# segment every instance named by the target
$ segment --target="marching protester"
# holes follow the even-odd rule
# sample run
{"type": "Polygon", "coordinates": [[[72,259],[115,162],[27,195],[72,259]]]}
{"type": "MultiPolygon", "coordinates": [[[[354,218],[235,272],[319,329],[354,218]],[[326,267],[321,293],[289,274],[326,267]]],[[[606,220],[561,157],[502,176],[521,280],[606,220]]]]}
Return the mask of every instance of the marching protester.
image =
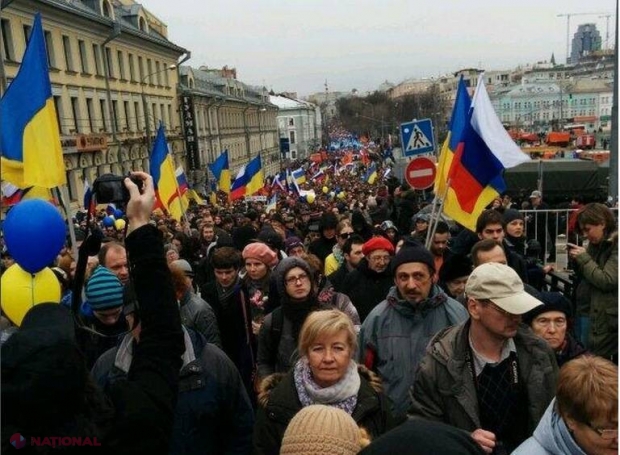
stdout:
{"type": "Polygon", "coordinates": [[[419,363],[432,336],[443,329],[461,322],[467,318],[467,313],[461,304],[446,295],[434,282],[435,264],[432,254],[428,250],[418,247],[405,247],[392,259],[391,270],[394,285],[380,304],[373,309],[363,323],[359,338],[359,361],[378,374],[385,384],[386,395],[389,397],[394,414],[399,421],[403,421],[411,403],[409,392],[419,363]]]}
{"type": "Polygon", "coordinates": [[[394,253],[394,248],[391,242],[384,237],[378,236],[366,241],[362,247],[363,256],[356,268],[349,273],[344,280],[340,290],[350,298],[357,310],[362,323],[374,307],[384,300],[393,283],[389,267],[391,259],[394,253]]]}
{"type": "Polygon", "coordinates": [[[430,343],[416,373],[412,393],[411,415],[449,424],[468,432],[486,453],[508,454],[526,439],[536,427],[554,395],[558,369],[554,354],[546,342],[521,325],[521,315],[541,305],[541,302],[524,291],[523,284],[516,272],[506,265],[497,263],[486,263],[475,268],[468,280],[465,291],[470,319],[455,326],[447,328],[436,335],[430,343]],[[460,390],[463,392],[446,394],[444,390],[460,390]]]}
{"type": "Polygon", "coordinates": [[[292,418],[303,408],[317,404],[328,405],[345,411],[357,424],[365,429],[371,437],[377,437],[393,427],[393,421],[387,400],[381,391],[381,381],[372,373],[357,364],[354,360],[357,342],[357,336],[350,318],[338,310],[314,311],[307,317],[299,334],[297,347],[300,357],[288,372],[269,376],[262,381],[259,394],[259,404],[256,426],[254,432],[254,448],[257,455],[278,454],[287,427],[292,418]]]}
{"type": "MultiPolygon", "coordinates": [[[[88,372],[84,357],[75,342],[75,332],[84,328],[73,326],[73,319],[65,307],[55,304],[35,305],[26,316],[20,329],[2,345],[2,435],[19,434],[29,436],[59,435],[95,439],[102,447],[80,447],[78,453],[167,453],[168,450],[184,349],[182,328],[169,271],[164,257],[162,241],[156,228],[148,224],[156,198],[152,178],[145,173],[133,172],[132,177],[142,182],[142,193],[128,177],[124,183],[131,194],[126,213],[129,220],[128,234],[125,243],[131,259],[131,281],[139,303],[142,337],[126,380],[107,391],[106,395],[95,385],[88,372]]],[[[10,446],[8,437],[2,437],[3,452],[8,452],[10,446]]],[[[27,446],[23,453],[37,453],[37,447],[27,446]]]]}

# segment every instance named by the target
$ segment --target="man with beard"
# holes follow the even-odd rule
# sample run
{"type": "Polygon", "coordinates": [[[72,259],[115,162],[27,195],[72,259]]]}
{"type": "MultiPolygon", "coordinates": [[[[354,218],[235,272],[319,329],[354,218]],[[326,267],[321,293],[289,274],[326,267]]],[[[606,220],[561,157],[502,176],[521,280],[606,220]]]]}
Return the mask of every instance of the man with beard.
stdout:
{"type": "Polygon", "coordinates": [[[389,266],[394,250],[392,243],[384,237],[374,237],[363,244],[362,251],[364,257],[358,264],[356,269],[351,271],[343,281],[340,291],[348,296],[356,308],[362,323],[374,307],[384,300],[393,284],[389,266]]]}
{"type": "Polygon", "coordinates": [[[416,370],[430,339],[439,331],[449,326],[457,324],[467,319],[467,312],[461,304],[446,295],[435,283],[434,259],[429,251],[420,247],[403,247],[392,261],[393,286],[385,299],[371,312],[363,323],[359,337],[359,351],[358,360],[379,374],[383,382],[385,391],[391,402],[394,415],[399,420],[404,420],[411,403],[409,391],[414,379],[416,370]]]}
{"type": "Polygon", "coordinates": [[[451,254],[448,245],[450,238],[450,232],[448,224],[442,221],[438,221],[430,246],[430,250],[434,257],[435,269],[435,279],[438,279],[441,268],[451,254]]]}

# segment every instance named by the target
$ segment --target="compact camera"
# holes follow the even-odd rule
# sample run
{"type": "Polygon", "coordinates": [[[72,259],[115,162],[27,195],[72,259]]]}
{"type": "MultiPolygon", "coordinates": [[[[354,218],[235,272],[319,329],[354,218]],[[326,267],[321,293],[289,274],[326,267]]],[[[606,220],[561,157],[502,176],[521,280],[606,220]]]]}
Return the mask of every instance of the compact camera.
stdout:
{"type": "Polygon", "coordinates": [[[143,185],[143,181],[129,175],[125,176],[118,176],[111,174],[104,174],[96,179],[93,184],[93,192],[96,198],[98,204],[114,203],[127,204],[130,198],[129,192],[125,186],[124,181],[125,178],[130,178],[138,187],[140,191],[142,191],[143,185]]]}

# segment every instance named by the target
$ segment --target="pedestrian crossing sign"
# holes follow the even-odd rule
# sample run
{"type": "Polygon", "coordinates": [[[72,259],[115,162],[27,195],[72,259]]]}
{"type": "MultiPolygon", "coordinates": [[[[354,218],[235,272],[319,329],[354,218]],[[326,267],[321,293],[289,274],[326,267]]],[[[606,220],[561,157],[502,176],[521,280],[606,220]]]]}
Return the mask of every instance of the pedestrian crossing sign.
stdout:
{"type": "Polygon", "coordinates": [[[406,123],[402,123],[400,127],[403,156],[408,157],[427,153],[431,153],[435,151],[433,128],[431,119],[423,119],[406,123]]]}

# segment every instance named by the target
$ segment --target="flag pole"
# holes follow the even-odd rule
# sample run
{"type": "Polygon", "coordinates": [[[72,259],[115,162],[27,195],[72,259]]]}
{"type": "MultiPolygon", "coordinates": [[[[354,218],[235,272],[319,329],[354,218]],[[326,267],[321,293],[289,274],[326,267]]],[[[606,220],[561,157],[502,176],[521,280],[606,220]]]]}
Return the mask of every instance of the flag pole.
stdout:
{"type": "Polygon", "coordinates": [[[64,185],[59,186],[54,188],[60,203],[65,213],[70,237],[72,257],[77,261],[78,255],[78,251],[76,238],[75,229],[70,211],[68,207],[65,203],[65,201],[69,200],[66,186],[64,185]]]}
{"type": "Polygon", "coordinates": [[[435,215],[437,210],[437,202],[438,198],[436,194],[435,194],[432,205],[429,222],[429,225],[427,229],[427,233],[425,241],[425,244],[427,248],[430,243],[430,233],[431,233],[434,222],[435,215]]]}
{"type": "Polygon", "coordinates": [[[437,211],[437,218],[436,222],[432,226],[432,230],[429,223],[429,229],[427,233],[426,248],[429,249],[430,247],[431,240],[434,236],[436,231],[438,222],[439,222],[439,218],[443,212],[443,208],[450,186],[451,180],[451,176],[447,180],[444,194],[440,202],[439,207],[437,211]]]}

